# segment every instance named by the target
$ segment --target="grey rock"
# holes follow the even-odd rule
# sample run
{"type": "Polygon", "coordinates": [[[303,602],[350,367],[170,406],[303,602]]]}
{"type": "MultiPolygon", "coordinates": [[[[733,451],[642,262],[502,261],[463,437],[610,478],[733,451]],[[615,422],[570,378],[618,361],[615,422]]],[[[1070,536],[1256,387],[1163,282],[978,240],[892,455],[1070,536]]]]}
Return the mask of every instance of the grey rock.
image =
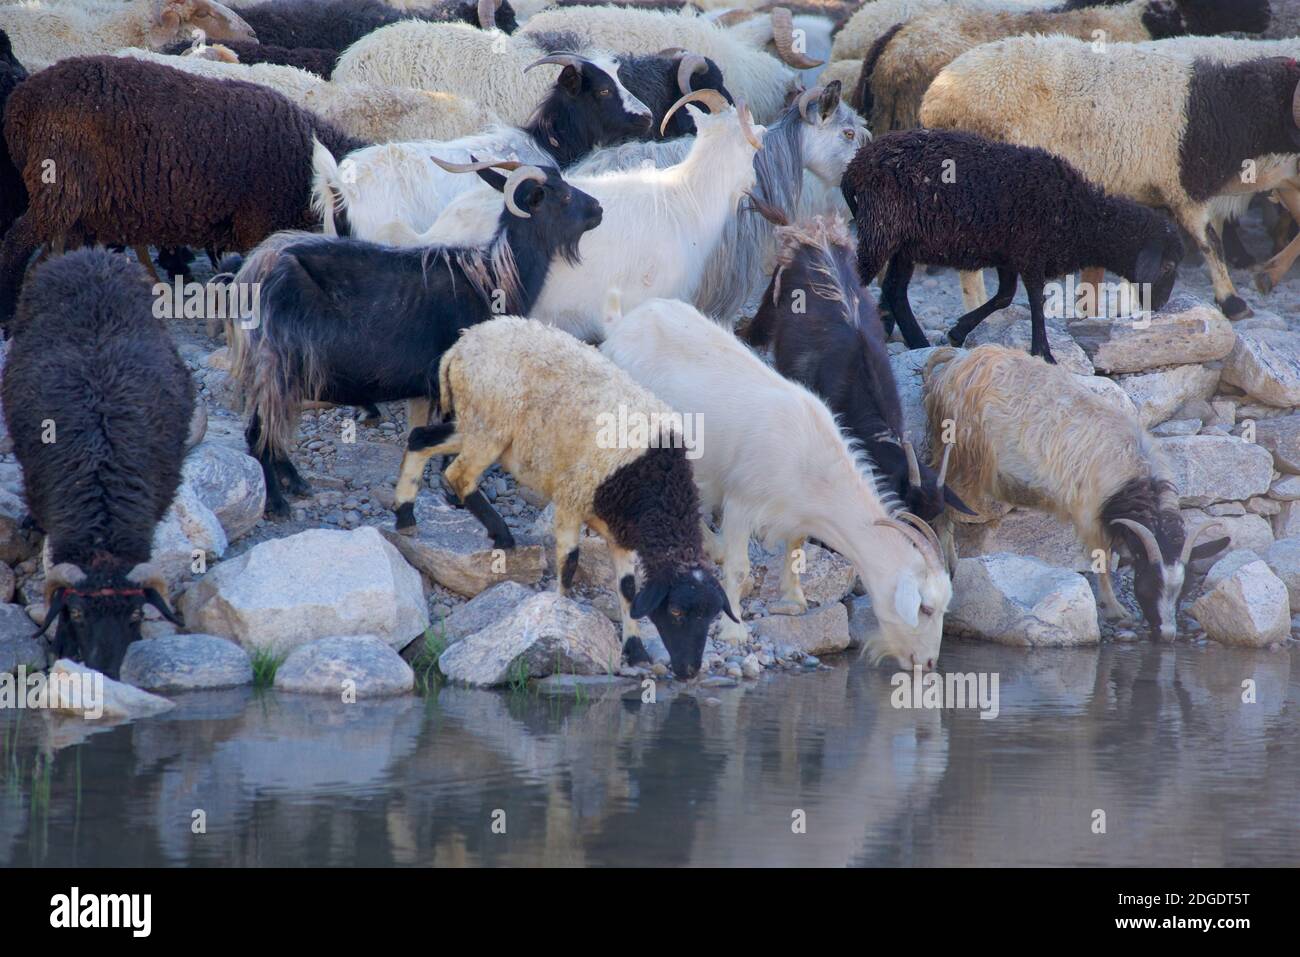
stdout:
{"type": "MultiPolygon", "coordinates": [[[[1032,330],[1028,307],[1016,304],[988,316],[968,337],[965,344],[968,349],[985,344],[996,344],[1029,352],[1032,330]]],[[[1047,318],[1046,331],[1052,354],[1062,368],[1080,375],[1092,375],[1095,371],[1093,365],[1084,349],[1076,342],[1062,319],[1047,318]]]]}
{"type": "Polygon", "coordinates": [[[1216,537],[1227,535],[1231,540],[1229,548],[1234,549],[1243,548],[1262,553],[1271,545],[1274,539],[1272,528],[1268,520],[1258,515],[1250,514],[1239,516],[1212,517],[1204,510],[1196,509],[1181,509],[1186,528],[1193,528],[1208,520],[1213,520],[1223,526],[1223,531],[1215,533],[1216,537]]]}
{"type": "Polygon", "coordinates": [[[1051,565],[1083,571],[1091,566],[1073,526],[1046,513],[1028,509],[1013,509],[996,521],[984,524],[953,522],[954,538],[958,555],[968,557],[996,554],[1018,554],[1037,559],[1051,565]]]}
{"type": "Polygon", "coordinates": [[[280,691],[340,696],[343,700],[389,696],[410,692],[414,686],[414,672],[388,643],[373,635],[352,635],[326,637],[298,646],[276,670],[274,687],[280,691]]]}
{"type": "Polygon", "coordinates": [[[1223,366],[1222,380],[1241,389],[1256,400],[1275,406],[1286,407],[1300,405],[1300,335],[1287,331],[1265,328],[1239,329],[1235,346],[1223,366]]]}
{"type": "MultiPolygon", "coordinates": [[[[43,642],[30,636],[36,631],[36,627],[26,616],[21,615],[29,629],[26,634],[18,634],[11,628],[9,620],[0,620],[0,674],[16,673],[18,668],[22,667],[29,671],[43,670],[46,664],[46,648],[43,642]]],[[[0,613],[7,609],[18,606],[0,606],[0,613]]],[[[3,615],[3,619],[9,619],[10,615],[3,615]]],[[[16,620],[12,624],[19,624],[16,620]]]]}
{"type": "Polygon", "coordinates": [[[196,575],[196,554],[202,553],[203,568],[224,555],[228,546],[228,539],[224,529],[214,513],[201,501],[189,485],[182,482],[170,507],[155,530],[152,544],[151,561],[161,568],[167,581],[173,588],[196,575]]]}
{"type": "Polygon", "coordinates": [[[233,642],[217,636],[201,634],[179,634],[134,642],[128,648],[121,670],[121,681],[149,691],[174,691],[236,687],[253,683],[253,672],[251,659],[245,650],[233,642]]]}
{"type": "Polygon", "coordinates": [[[864,647],[872,635],[879,630],[879,622],[873,610],[870,597],[865,596],[854,596],[846,600],[845,605],[848,613],[849,649],[864,647]]]}
{"type": "Polygon", "coordinates": [[[1153,436],[1164,437],[1180,435],[1193,435],[1199,432],[1203,424],[1200,419],[1171,419],[1156,426],[1150,430],[1153,436]]]}
{"type": "Polygon", "coordinates": [[[1100,640],[1096,603],[1091,588],[1082,575],[1016,555],[991,555],[959,560],[953,580],[953,599],[945,619],[945,633],[1014,645],[1038,647],[1053,647],[1095,644],[1100,640]]]}
{"type": "Polygon", "coordinates": [[[1202,587],[1202,591],[1208,591],[1214,588],[1221,581],[1230,576],[1238,569],[1253,562],[1260,560],[1260,556],[1255,551],[1248,549],[1236,549],[1222,553],[1206,575],[1202,587]]]}
{"type": "Polygon", "coordinates": [[[27,515],[26,505],[20,497],[7,489],[0,489],[0,560],[12,566],[36,554],[39,550],[41,541],[39,536],[21,527],[27,515]]]}
{"type": "Polygon", "coordinates": [[[1202,506],[1221,501],[1238,501],[1267,492],[1272,480],[1272,456],[1260,446],[1231,437],[1196,435],[1158,439],[1157,444],[1169,462],[1172,478],[1184,505],[1202,506]]]}
{"type": "Polygon", "coordinates": [[[592,675],[554,674],[538,680],[534,688],[540,694],[561,697],[573,696],[604,697],[612,692],[620,695],[638,686],[638,682],[633,678],[617,675],[592,675]]]}
{"type": "MultiPolygon", "coordinates": [[[[804,546],[804,569],[800,576],[801,587],[809,605],[823,605],[841,600],[851,592],[857,576],[853,564],[841,556],[808,541],[804,546]]],[[[753,573],[758,584],[755,596],[767,605],[776,604],[781,594],[780,583],[785,557],[782,552],[762,555],[759,562],[753,564],[753,573]]]]}
{"type": "Polygon", "coordinates": [[[848,613],[844,604],[837,601],[796,616],[776,615],[751,621],[749,626],[756,639],[788,644],[804,654],[824,655],[846,650],[850,643],[848,613]]]}
{"type": "Polygon", "coordinates": [[[1279,539],[1261,556],[1272,572],[1283,582],[1287,589],[1291,609],[1300,610],[1300,539],[1295,538],[1279,539]]]}
{"type": "Polygon", "coordinates": [[[1268,494],[1270,498],[1281,501],[1289,501],[1300,500],[1300,476],[1291,476],[1285,475],[1271,485],[1268,494]]]}
{"type": "Polygon", "coordinates": [[[1272,453],[1276,468],[1281,472],[1289,474],[1300,474],[1300,415],[1293,414],[1258,421],[1255,425],[1255,439],[1258,444],[1272,453]]]}
{"type": "Polygon", "coordinates": [[[1118,381],[1122,389],[1127,393],[1137,409],[1139,420],[1144,427],[1150,428],[1173,417],[1177,410],[1191,399],[1207,399],[1214,394],[1220,373],[1195,364],[1168,368],[1146,373],[1121,376],[1118,381]]]}
{"type": "Polygon", "coordinates": [[[1167,305],[1166,309],[1137,321],[1130,319],[1082,319],[1069,323],[1069,332],[1089,356],[1097,370],[1112,373],[1133,373],[1164,366],[1192,364],[1222,359],[1232,351],[1236,336],[1231,324],[1214,306],[1186,297],[1180,297],[1167,305]]]}
{"type": "Polygon", "coordinates": [[[1203,626],[1208,637],[1223,644],[1264,647],[1287,638],[1290,634],[1291,614],[1287,587],[1269,568],[1265,561],[1255,561],[1243,565],[1225,577],[1193,603],[1189,612],[1203,626]]]}
{"type": "Polygon", "coordinates": [[[924,407],[924,393],[922,375],[927,361],[934,352],[934,347],[905,351],[890,356],[890,363],[898,388],[903,416],[903,427],[918,451],[918,455],[924,457],[929,455],[928,427],[924,407]]]}
{"type": "Polygon", "coordinates": [[[193,490],[198,499],[216,516],[230,542],[249,532],[262,517],[265,507],[266,489],[261,467],[256,459],[223,443],[213,441],[200,443],[186,457],[182,471],[183,479],[193,490]]]}
{"type": "Polygon", "coordinates": [[[506,581],[492,586],[457,608],[443,620],[442,627],[447,643],[452,644],[507,617],[538,592],[516,582],[506,581]]]}

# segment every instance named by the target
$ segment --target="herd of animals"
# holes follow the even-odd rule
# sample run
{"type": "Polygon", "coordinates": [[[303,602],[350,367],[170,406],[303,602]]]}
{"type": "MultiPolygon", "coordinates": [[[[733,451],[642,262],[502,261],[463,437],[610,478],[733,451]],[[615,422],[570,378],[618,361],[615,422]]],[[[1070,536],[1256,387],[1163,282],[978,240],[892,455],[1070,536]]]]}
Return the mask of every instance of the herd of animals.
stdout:
{"type": "MultiPolygon", "coordinates": [[[[1205,260],[1219,308],[1232,320],[1250,314],[1225,266],[1250,255],[1234,225],[1255,198],[1277,198],[1276,254],[1256,268],[1261,288],[1277,283],[1300,252],[1299,0],[723,0],[532,0],[31,0],[1,4],[0,321],[9,340],[2,395],[34,525],[47,535],[46,607],[55,649],[115,677],[147,603],[171,618],[163,576],[149,563],[152,532],[174,496],[191,433],[195,388],[154,306],[159,270],[188,277],[195,252],[211,257],[219,282],[257,291],[249,313],[224,317],[233,379],[246,404],[248,450],[261,462],[271,518],[310,488],[290,459],[299,413],[312,402],[361,407],[406,400],[411,430],[396,487],[396,530],[412,533],[427,460],[447,456],[446,497],[478,518],[498,548],[513,548],[512,532],[477,485],[495,462],[554,502],[558,589],[571,588],[583,524],[606,539],[615,570],[628,662],[647,661],[637,620],[653,621],[679,678],[696,674],[715,618],[723,642],[745,639],[739,613],[753,534],[785,547],[779,613],[805,611],[796,556],[812,538],[852,561],[880,624],[869,649],[908,666],[934,667],[953,586],[947,513],[991,500],[1044,509],[1072,522],[1082,542],[1134,566],[1134,595],[1153,636],[1172,640],[1189,566],[1227,547],[1209,526],[1185,529],[1168,468],[1144,428],[1054,364],[1045,329],[1044,285],[1076,270],[1095,283],[1105,269],[1147,291],[1153,309],[1166,303],[1189,239],[1205,260]],[[924,367],[932,462],[907,437],[886,343],[896,327],[909,348],[931,347],[907,300],[916,265],[959,269],[966,309],[924,367]],[[979,321],[1010,304],[1020,282],[1029,296],[1032,349],[959,348],[979,321]],[[594,417],[624,408],[658,418],[662,430],[635,448],[597,443],[594,417]],[[702,416],[702,455],[687,457],[679,414],[702,416]],[[983,293],[983,269],[997,270],[997,292],[983,293]]],[[[1127,617],[1105,566],[1098,587],[1108,617],[1127,617]]]]}

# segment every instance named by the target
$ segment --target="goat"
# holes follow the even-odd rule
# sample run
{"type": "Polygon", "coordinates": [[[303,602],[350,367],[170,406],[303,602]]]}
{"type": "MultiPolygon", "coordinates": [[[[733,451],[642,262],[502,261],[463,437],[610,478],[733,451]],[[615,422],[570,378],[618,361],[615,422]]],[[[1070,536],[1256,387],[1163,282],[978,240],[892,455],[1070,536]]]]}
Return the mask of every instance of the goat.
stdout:
{"type": "Polygon", "coordinates": [[[710,624],[721,610],[737,622],[731,603],[703,562],[698,496],[681,431],[681,418],[600,354],[566,334],[527,318],[505,317],[469,328],[442,358],[438,374],[441,412],[456,416],[453,423],[412,430],[398,485],[399,511],[411,508],[426,462],[434,454],[456,454],[445,475],[454,493],[464,501],[475,494],[481,474],[497,460],[520,481],[546,494],[555,505],[557,590],[567,592],[579,563],[578,543],[584,523],[600,534],[609,547],[622,614],[625,656],[632,664],[648,662],[635,619],[650,616],[668,650],[675,675],[689,679],[699,670],[710,624]],[[651,424],[644,442],[592,441],[592,428],[600,429],[601,415],[624,415],[651,424]],[[634,552],[644,571],[643,585],[636,589],[634,552]]]}
{"type": "Polygon", "coordinates": [[[1207,523],[1187,534],[1168,468],[1150,436],[1136,420],[1085,387],[1068,371],[1039,362],[1014,349],[986,344],[966,352],[940,347],[929,357],[924,372],[925,406],[932,438],[944,434],[946,423],[955,423],[954,439],[943,454],[951,453],[948,482],[977,509],[990,499],[1045,511],[1073,524],[1089,556],[1105,555],[1098,583],[1104,612],[1114,621],[1129,617],[1115,596],[1111,576],[1111,554],[1134,566],[1134,592],[1152,634],[1171,641],[1176,634],[1176,614],[1189,562],[1215,555],[1229,544],[1227,538],[1196,545],[1217,523],[1207,523]]]}
{"type": "Polygon", "coordinates": [[[37,265],[19,305],[2,386],[4,414],[22,472],[27,504],[36,525],[46,531],[52,561],[45,578],[46,613],[41,633],[54,628],[54,657],[72,657],[116,680],[128,644],[140,638],[143,605],[151,604],[169,620],[176,621],[164,597],[167,587],[162,571],[150,562],[154,530],[175,497],[195,405],[193,382],[161,321],[153,316],[150,285],[141,267],[125,257],[102,250],[80,250],[37,265]]]}
{"type": "Polygon", "coordinates": [[[882,303],[912,349],[930,345],[911,311],[906,292],[916,262],[973,270],[993,265],[999,276],[998,292],[985,304],[961,317],[947,335],[952,344],[961,345],[972,329],[993,312],[1010,305],[1019,278],[1026,284],[1032,320],[1031,353],[1054,363],[1046,333],[1043,291],[1047,280],[1081,268],[1100,265],[1150,289],[1149,307],[1159,310],[1169,298],[1184,251],[1176,229],[1166,218],[1126,198],[1109,196],[1078,173],[1068,162],[1043,150],[992,142],[971,134],[950,131],[914,130],[885,134],[859,150],[845,174],[841,189],[858,225],[858,276],[867,284],[888,264],[882,285],[882,303]]]}
{"type": "Polygon", "coordinates": [[[839,217],[819,217],[793,226],[780,210],[751,197],[753,208],[775,227],[776,264],[769,287],[744,338],[758,350],[772,349],[775,370],[823,398],[844,429],[871,460],[881,496],[893,495],[905,510],[930,523],[948,506],[975,515],[945,483],[946,460],[937,473],[918,461],[913,445],[904,433],[901,404],[875,303],[854,274],[853,247],[845,222],[839,217]]]}
{"type": "MultiPolygon", "coordinates": [[[[684,302],[651,300],[623,315],[615,300],[607,309],[602,353],[679,413],[702,416],[709,433],[693,466],[704,516],[722,512],[719,535],[706,530],[705,551],[722,565],[724,589],[731,607],[739,610],[741,591],[749,573],[748,544],[752,533],[764,534],[769,543],[784,541],[787,559],[782,574],[782,608],[797,611],[807,607],[798,576],[798,558],[807,536],[824,542],[851,560],[870,594],[881,629],[868,643],[875,660],[893,656],[906,665],[932,666],[939,655],[943,618],[952,594],[935,533],[919,519],[898,510],[892,497],[879,495],[870,462],[849,444],[826,404],[802,386],[781,377],[727,331],[684,302]]],[[[747,630],[739,622],[723,621],[719,634],[724,641],[743,641],[747,630]]]]}
{"type": "MultiPolygon", "coordinates": [[[[284,516],[289,508],[280,489],[281,476],[295,495],[308,490],[287,456],[300,408],[308,400],[363,407],[401,399],[429,399],[437,394],[437,364],[462,329],[504,313],[523,314],[531,310],[553,262],[576,260],[580,236],[600,223],[601,209],[595,199],[563,182],[558,171],[500,160],[446,167],[475,172],[507,198],[494,238],[483,248],[438,246],[421,249],[395,249],[352,239],[291,234],[274,237],[245,260],[234,281],[260,283],[258,322],[227,323],[227,337],[232,349],[232,375],[240,385],[250,417],[246,433],[249,449],[261,462],[266,480],[268,515],[284,516]],[[353,306],[360,302],[372,304],[362,319],[353,306]],[[507,178],[489,167],[510,171],[507,178]]],[[[484,520],[499,547],[512,547],[511,535],[499,518],[484,520]]],[[[481,493],[465,503],[481,519],[488,505],[481,493]]],[[[398,512],[399,530],[415,521],[408,512],[398,512]]]]}

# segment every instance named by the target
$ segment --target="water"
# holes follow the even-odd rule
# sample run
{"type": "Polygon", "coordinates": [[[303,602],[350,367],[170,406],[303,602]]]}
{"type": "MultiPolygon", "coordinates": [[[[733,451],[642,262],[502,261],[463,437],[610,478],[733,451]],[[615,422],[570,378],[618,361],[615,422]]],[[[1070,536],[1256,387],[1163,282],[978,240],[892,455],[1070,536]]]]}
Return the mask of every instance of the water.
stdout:
{"type": "Polygon", "coordinates": [[[773,675],[741,687],[662,695],[656,704],[595,693],[580,699],[444,688],[435,695],[357,704],[246,690],[189,694],[169,715],[84,736],[83,725],[29,712],[0,715],[0,865],[1294,865],[1300,861],[1300,681],[1289,651],[1271,653],[1203,646],[1109,645],[1088,650],[1032,651],[953,641],[944,645],[944,670],[999,673],[1000,715],[983,721],[976,711],[906,711],[891,707],[890,674],[851,660],[814,673],[773,675]],[[1257,704],[1243,704],[1243,680],[1255,682],[1257,704]],[[191,833],[196,808],[206,813],[206,834],[191,833]],[[1096,809],[1105,811],[1106,834],[1092,833],[1096,809]],[[792,833],[797,810],[805,814],[807,833],[792,833]]]}

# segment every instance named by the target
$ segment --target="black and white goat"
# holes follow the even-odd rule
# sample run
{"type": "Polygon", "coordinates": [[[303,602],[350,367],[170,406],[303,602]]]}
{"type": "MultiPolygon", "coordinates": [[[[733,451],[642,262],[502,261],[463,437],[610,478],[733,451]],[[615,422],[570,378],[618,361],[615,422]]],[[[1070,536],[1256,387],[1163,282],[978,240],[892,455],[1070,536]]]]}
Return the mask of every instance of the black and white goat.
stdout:
{"type": "Polygon", "coordinates": [[[776,370],[824,398],[848,436],[856,440],[875,466],[875,477],[881,493],[893,493],[905,510],[929,522],[939,517],[947,506],[975,515],[945,483],[946,457],[938,473],[918,461],[912,442],[904,435],[902,409],[877,308],[855,274],[853,242],[841,217],[814,217],[809,222],[792,225],[781,211],[752,197],[753,209],[775,226],[776,264],[768,289],[745,337],[756,349],[771,349],[776,370]]]}
{"type": "MultiPolygon", "coordinates": [[[[358,240],[288,233],[274,237],[249,256],[235,282],[261,282],[258,320],[228,323],[227,336],[232,345],[232,373],[242,386],[250,418],[246,436],[266,475],[268,513],[284,516],[289,509],[280,488],[280,478],[298,495],[308,489],[287,456],[301,407],[306,400],[365,407],[380,402],[437,397],[438,362],[463,329],[501,314],[526,314],[533,306],[554,260],[574,260],[581,235],[600,224],[602,212],[597,200],[565,183],[556,170],[498,160],[443,167],[458,172],[473,171],[504,195],[507,203],[492,241],[484,247],[390,248],[358,240]],[[510,171],[507,178],[492,168],[510,171]]],[[[500,548],[513,545],[509,532],[479,493],[464,503],[489,526],[500,548]]],[[[399,514],[399,524],[413,524],[413,517],[399,514]]]]}

